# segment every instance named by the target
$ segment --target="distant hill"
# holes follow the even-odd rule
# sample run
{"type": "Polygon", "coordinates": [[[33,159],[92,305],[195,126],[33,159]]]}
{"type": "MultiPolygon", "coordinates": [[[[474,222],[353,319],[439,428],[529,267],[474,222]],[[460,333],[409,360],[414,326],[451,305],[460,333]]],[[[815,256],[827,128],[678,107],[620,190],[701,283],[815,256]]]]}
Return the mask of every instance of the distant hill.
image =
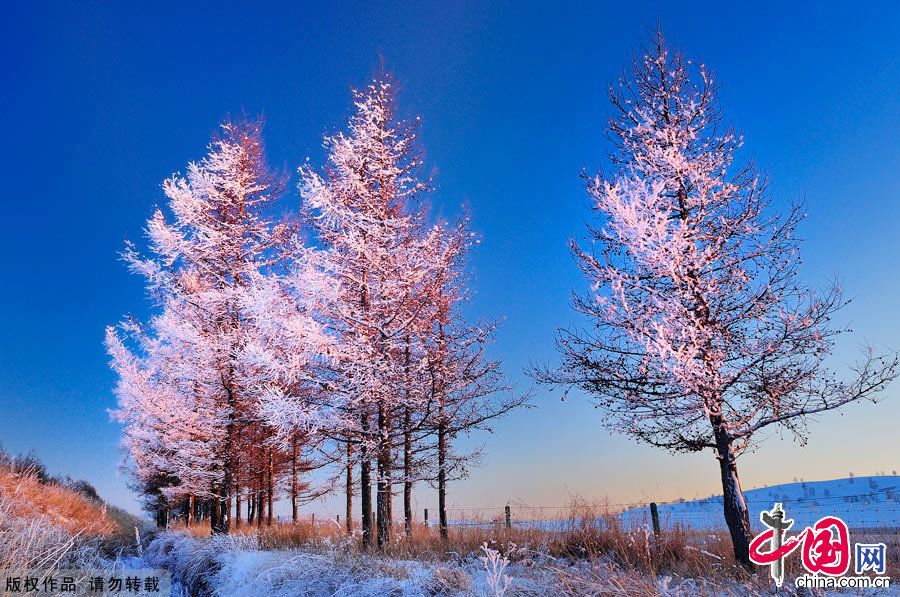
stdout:
{"type": "MultiPolygon", "coordinates": [[[[763,510],[770,510],[775,502],[781,502],[787,518],[795,520],[794,529],[801,529],[825,516],[832,515],[842,518],[852,530],[856,528],[900,528],[900,476],[872,476],[847,478],[824,481],[808,481],[776,485],[746,491],[745,495],[750,512],[751,524],[755,533],[764,529],[758,515],[763,510]]],[[[660,522],[663,527],[678,523],[695,528],[723,528],[722,496],[713,496],[704,499],[663,504],[659,505],[660,522]]],[[[650,525],[648,508],[637,508],[623,512],[623,519],[627,524],[650,525]]]]}

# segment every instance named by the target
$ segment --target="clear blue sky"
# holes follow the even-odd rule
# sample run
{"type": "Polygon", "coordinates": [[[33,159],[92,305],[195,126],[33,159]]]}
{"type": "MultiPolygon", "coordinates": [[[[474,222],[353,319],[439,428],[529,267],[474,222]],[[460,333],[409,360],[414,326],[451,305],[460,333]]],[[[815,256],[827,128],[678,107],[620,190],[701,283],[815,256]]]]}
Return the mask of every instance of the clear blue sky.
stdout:
{"type": "MultiPolygon", "coordinates": [[[[127,313],[148,314],[140,279],[128,274],[116,257],[126,239],[141,241],[142,223],[161,200],[160,181],[200,155],[215,124],[227,113],[265,113],[270,157],[291,171],[307,156],[321,163],[320,135],[341,125],[349,112],[349,87],[364,85],[382,58],[404,88],[401,107],[423,117],[427,162],[438,171],[435,207],[450,215],[467,202],[483,242],[474,259],[477,313],[507,317],[496,348],[512,378],[527,386],[522,370],[530,360],[553,360],[553,329],[570,321],[568,290],[582,283],[566,249],[567,237],[582,235],[589,210],[578,172],[603,165],[606,87],[657,21],[687,54],[705,61],[719,77],[725,111],[747,135],[744,156],[754,156],[769,170],[778,202],[804,196],[808,204],[804,276],[813,283],[839,272],[854,303],[842,315],[857,331],[845,339],[839,357],[847,360],[863,339],[900,349],[900,315],[897,308],[900,207],[900,7],[896,2],[728,4],[597,2],[578,5],[480,2],[406,3],[164,3],[22,2],[7,3],[0,29],[3,213],[0,253],[0,441],[11,452],[34,448],[54,472],[89,479],[109,500],[133,508],[135,503],[117,472],[119,429],[109,421],[113,380],[101,342],[104,327],[127,313]]],[[[575,493],[618,500],[704,495],[716,490],[718,472],[711,454],[673,457],[603,431],[591,406],[576,397],[565,403],[539,388],[533,410],[511,416],[488,438],[485,466],[450,490],[453,504],[499,505],[510,499],[556,505],[575,493]]],[[[852,406],[846,413],[822,416],[807,447],[777,438],[741,463],[745,487],[802,478],[819,479],[900,468],[896,423],[900,414],[900,386],[893,386],[884,404],[852,406]]],[[[284,201],[284,210],[297,208],[294,193],[284,201]]],[[[421,492],[418,505],[429,506],[431,493],[421,492]]]]}

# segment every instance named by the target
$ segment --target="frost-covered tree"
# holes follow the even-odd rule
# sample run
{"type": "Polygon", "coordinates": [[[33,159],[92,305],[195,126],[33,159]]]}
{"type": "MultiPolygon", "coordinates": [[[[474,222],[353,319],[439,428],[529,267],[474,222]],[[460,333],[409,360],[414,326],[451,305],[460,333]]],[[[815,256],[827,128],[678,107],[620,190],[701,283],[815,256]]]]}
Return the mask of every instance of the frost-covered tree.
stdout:
{"type": "Polygon", "coordinates": [[[428,179],[419,174],[421,163],[415,148],[415,124],[406,124],[395,116],[394,89],[389,80],[378,80],[354,95],[355,110],[350,119],[347,132],[326,137],[324,144],[328,152],[328,164],[323,174],[308,166],[301,167],[301,191],[308,220],[322,245],[319,260],[321,269],[333,279],[340,295],[326,307],[329,324],[339,338],[340,352],[335,363],[340,381],[332,394],[340,403],[334,412],[343,412],[343,432],[359,454],[363,541],[368,546],[371,542],[371,461],[376,461],[378,545],[382,545],[390,539],[394,416],[405,394],[395,391],[403,377],[403,353],[405,340],[424,304],[427,293],[421,289],[433,280],[431,259],[437,239],[423,230],[425,211],[421,198],[428,188],[428,179]]]}
{"type": "Polygon", "coordinates": [[[430,187],[430,179],[422,174],[416,134],[417,121],[405,122],[396,115],[394,85],[386,77],[353,94],[355,107],[346,131],[325,138],[329,160],[322,173],[306,165],[300,169],[305,215],[318,240],[320,248],[305,258],[333,282],[334,294],[323,294],[318,311],[336,340],[328,365],[330,380],[325,420],[331,437],[345,442],[347,459],[347,516],[350,529],[353,465],[359,463],[364,546],[372,544],[371,467],[375,461],[377,540],[379,547],[391,539],[393,485],[403,486],[405,526],[411,531],[413,483],[418,480],[432,480],[426,456],[437,453],[434,438],[442,437],[446,467],[452,460],[449,443],[460,431],[473,429],[505,411],[489,405],[488,396],[502,390],[497,363],[486,359],[475,347],[485,345],[492,329],[462,326],[457,310],[465,294],[456,286],[462,279],[463,258],[472,239],[463,226],[427,225],[427,207],[423,200],[430,187]],[[442,425],[437,422],[440,411],[446,419],[442,425]]]}
{"type": "Polygon", "coordinates": [[[539,380],[584,389],[602,409],[611,428],[676,453],[712,449],[720,466],[725,515],[738,561],[749,566],[750,523],[735,461],[766,428],[780,427],[804,438],[806,417],[878,394],[897,374],[897,358],[878,358],[870,350],[845,381],[823,366],[839,330],[830,320],[844,302],[836,285],[819,295],[803,285],[798,276],[800,242],[794,232],[803,215],[798,205],[779,216],[773,212],[765,181],[751,164],[735,165],[733,156],[743,139],[723,123],[716,101],[716,88],[708,71],[669,49],[659,34],[643,57],[635,61],[631,72],[609,91],[616,112],[609,124],[614,174],[589,178],[588,191],[602,223],[590,229],[590,247],[571,246],[592,291],[574,298],[575,309],[589,318],[589,328],[562,330],[557,341],[564,360],[560,369],[537,371],[539,380]]]}
{"type": "Polygon", "coordinates": [[[420,480],[439,484],[442,537],[446,537],[446,483],[461,476],[476,454],[456,454],[451,443],[458,435],[480,427],[523,402],[525,397],[505,396],[498,363],[484,356],[495,326],[465,324],[458,311],[466,299],[464,257],[473,240],[465,225],[429,224],[424,198],[430,187],[416,147],[416,121],[409,124],[396,116],[394,86],[385,78],[354,94],[355,109],[345,132],[326,137],[327,166],[320,172],[307,165],[300,168],[304,218],[317,239],[316,247],[304,247],[287,221],[272,223],[265,217],[281,186],[265,165],[258,123],[225,124],[203,160],[189,165],[187,175],[166,180],[167,213],[159,209],[147,223],[151,257],[143,257],[130,244],[125,255],[131,269],[145,276],[158,313],[145,325],[129,320],[107,331],[107,348],[119,378],[117,419],[122,422],[136,486],[147,494],[148,506],[167,521],[169,508],[183,513],[187,522],[208,512],[214,533],[241,524],[245,503],[248,524],[271,524],[277,497],[289,495],[295,520],[301,503],[333,489],[338,474],[312,487],[302,476],[340,461],[346,474],[347,528],[352,531],[353,471],[359,466],[364,546],[390,541],[394,487],[403,485],[405,529],[411,533],[413,485],[420,480]],[[372,483],[376,484],[377,533],[373,533],[372,483]]]}
{"type": "MultiPolygon", "coordinates": [[[[469,297],[470,278],[465,269],[468,251],[475,242],[464,221],[444,233],[445,246],[433,285],[423,327],[418,332],[423,353],[417,373],[425,407],[417,413],[421,418],[421,423],[406,424],[404,449],[407,453],[411,448],[419,454],[420,465],[415,477],[432,483],[438,491],[439,530],[442,539],[448,540],[447,494],[449,481],[466,477],[469,469],[479,461],[481,448],[462,453],[454,448],[454,441],[461,435],[466,435],[478,430],[490,431],[492,422],[526,403],[530,394],[516,392],[504,381],[499,360],[489,357],[487,353],[497,328],[497,322],[480,321],[473,324],[466,321],[461,312],[469,297]]],[[[411,479],[412,467],[407,456],[405,460],[406,478],[411,479]]],[[[409,502],[405,499],[407,529],[410,525],[409,502]]],[[[410,482],[403,493],[405,498],[411,492],[410,482]]]]}
{"type": "Polygon", "coordinates": [[[259,430],[260,420],[257,409],[261,393],[290,394],[290,384],[302,384],[303,368],[311,359],[300,353],[274,367],[268,342],[281,325],[295,326],[308,324],[272,322],[267,310],[275,303],[276,291],[262,278],[289,254],[293,227],[284,222],[272,223],[265,217],[267,207],[279,196],[283,184],[267,169],[258,122],[224,123],[204,159],[188,165],[187,176],[174,176],[163,184],[169,216],[159,208],[148,221],[147,232],[151,257],[143,257],[130,244],[124,256],[132,270],[144,276],[161,312],[145,329],[135,325],[126,326],[139,340],[129,349],[113,329],[108,331],[107,342],[119,378],[120,418],[126,427],[125,445],[139,470],[148,459],[162,468],[178,485],[169,492],[212,496],[211,523],[214,532],[228,532],[232,497],[238,488],[237,465],[245,435],[259,430]],[[190,432],[174,442],[167,420],[176,430],[186,426],[190,432]],[[287,373],[285,368],[296,365],[298,370],[287,373]]]}
{"type": "Polygon", "coordinates": [[[123,447],[130,457],[135,489],[144,494],[147,510],[155,510],[158,520],[168,520],[167,512],[172,502],[189,494],[202,499],[214,499],[212,490],[217,464],[213,456],[222,448],[223,434],[215,424],[218,414],[206,391],[207,383],[196,374],[203,369],[199,364],[210,355],[202,350],[196,350],[197,339],[190,325],[183,325],[180,317],[176,316],[177,304],[169,300],[161,313],[152,319],[146,330],[127,320],[117,329],[107,329],[106,344],[119,379],[115,388],[120,407],[113,413],[124,426],[123,447]],[[134,351],[126,347],[126,342],[133,342],[134,351]]]}
{"type": "Polygon", "coordinates": [[[249,339],[239,353],[239,375],[248,389],[264,447],[263,462],[270,462],[270,470],[266,471],[266,494],[270,519],[275,492],[281,489],[290,497],[293,519],[297,521],[299,505],[330,491],[331,482],[312,487],[300,477],[331,463],[332,459],[322,446],[335,422],[329,419],[326,387],[330,377],[331,355],[336,351],[334,335],[329,335],[317,316],[320,305],[327,302],[333,293],[331,281],[310,265],[306,257],[310,252],[298,244],[292,252],[293,269],[284,273],[255,274],[244,297],[243,311],[249,339]]]}

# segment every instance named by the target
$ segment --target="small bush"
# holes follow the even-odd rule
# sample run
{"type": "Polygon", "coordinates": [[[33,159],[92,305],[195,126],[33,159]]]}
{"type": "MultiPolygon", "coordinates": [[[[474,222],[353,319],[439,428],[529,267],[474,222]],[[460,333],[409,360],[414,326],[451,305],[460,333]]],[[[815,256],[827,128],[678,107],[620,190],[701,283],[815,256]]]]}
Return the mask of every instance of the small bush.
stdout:
{"type": "Polygon", "coordinates": [[[12,461],[12,472],[17,475],[32,477],[42,484],[47,484],[52,480],[44,464],[32,450],[27,453],[17,455],[12,461]]]}

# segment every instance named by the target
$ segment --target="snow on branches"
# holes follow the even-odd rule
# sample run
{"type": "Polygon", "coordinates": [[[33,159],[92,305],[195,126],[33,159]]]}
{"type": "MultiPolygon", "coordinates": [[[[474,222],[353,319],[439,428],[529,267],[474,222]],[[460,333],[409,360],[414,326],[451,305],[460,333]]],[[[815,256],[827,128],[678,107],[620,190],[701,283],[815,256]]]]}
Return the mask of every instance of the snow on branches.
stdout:
{"type": "MultiPolygon", "coordinates": [[[[125,425],[125,441],[141,483],[150,478],[163,478],[161,492],[169,497],[215,497],[211,518],[214,530],[227,530],[231,499],[242,474],[256,474],[240,459],[247,446],[274,434],[266,430],[259,403],[270,396],[286,399],[304,391],[310,366],[323,352],[327,341],[300,301],[294,303],[278,272],[294,247],[294,227],[287,222],[268,222],[264,211],[281,193],[282,182],[268,171],[262,148],[259,122],[225,123],[203,160],[189,164],[187,177],[174,176],[163,184],[170,218],[158,209],[148,221],[147,230],[151,257],[143,257],[129,244],[124,256],[132,271],[143,274],[160,310],[146,330],[131,324],[125,327],[140,337],[132,353],[113,329],[108,330],[107,343],[120,379],[118,417],[125,425]]],[[[276,449],[267,445],[264,453],[276,449]]]]}
{"type": "Polygon", "coordinates": [[[714,448],[721,465],[727,515],[739,560],[748,564],[746,539],[749,528],[734,461],[764,427],[778,425],[803,438],[805,416],[877,395],[897,374],[897,357],[880,358],[868,350],[849,381],[842,381],[823,367],[835,338],[842,330],[831,325],[832,315],[845,303],[836,284],[820,295],[799,282],[799,241],[795,231],[804,214],[796,204],[780,215],[772,206],[765,182],[752,163],[736,165],[733,157],[743,139],[723,122],[716,101],[716,86],[708,71],[669,49],[659,33],[643,56],[609,93],[615,114],[609,121],[609,136],[613,143],[614,175],[589,177],[587,188],[601,222],[590,230],[590,247],[572,243],[572,250],[592,290],[574,297],[574,306],[591,322],[588,329],[561,330],[557,341],[563,360],[560,369],[536,371],[538,380],[584,389],[602,409],[611,428],[674,452],[714,448]]]}
{"type": "Polygon", "coordinates": [[[868,356],[860,371],[864,377],[848,383],[837,382],[821,366],[841,330],[830,327],[830,316],[844,304],[836,284],[820,296],[798,281],[799,243],[795,231],[804,214],[796,204],[783,215],[773,213],[765,182],[751,163],[735,167],[732,156],[743,140],[722,123],[715,101],[715,86],[708,72],[667,49],[661,40],[637,63],[630,77],[610,90],[616,114],[609,122],[617,171],[612,177],[595,176],[588,180],[588,190],[603,224],[590,229],[592,245],[586,249],[573,242],[572,249],[593,290],[575,297],[575,307],[595,324],[597,332],[562,331],[558,340],[564,359],[563,367],[540,376],[546,381],[579,385],[596,398],[610,417],[610,424],[649,443],[678,451],[715,446],[710,418],[722,417],[729,438],[746,448],[756,430],[776,422],[800,434],[798,417],[855,399],[872,396],[894,376],[896,363],[868,356]]]}
{"type": "Polygon", "coordinates": [[[172,507],[188,520],[208,515],[216,532],[242,523],[242,504],[247,503],[247,522],[271,521],[274,501],[289,490],[295,518],[299,501],[331,490],[341,472],[347,473],[348,527],[352,527],[353,470],[359,467],[364,541],[371,542],[371,484],[377,484],[378,544],[391,540],[393,487],[403,485],[405,523],[411,528],[411,490],[415,481],[437,481],[441,498],[442,523],[446,532],[446,481],[463,476],[465,456],[452,451],[453,438],[487,424],[525,401],[504,385],[497,362],[484,357],[494,324],[467,325],[457,311],[466,297],[465,255],[475,240],[465,219],[454,225],[430,222],[425,198],[431,189],[417,149],[416,126],[397,118],[393,84],[385,78],[354,94],[355,110],[345,131],[325,138],[328,164],[320,171],[307,164],[299,168],[303,222],[316,241],[305,246],[294,223],[267,218],[284,182],[266,167],[258,123],[225,123],[206,156],[163,184],[168,209],[156,211],[147,223],[149,258],[129,244],[124,257],[131,270],[144,276],[158,311],[146,326],[129,320],[107,331],[107,346],[118,381],[119,408],[114,415],[125,425],[125,445],[139,489],[148,496],[148,508],[172,507]],[[300,477],[320,467],[332,471],[315,487],[300,477]]]}
{"type": "MultiPolygon", "coordinates": [[[[462,280],[459,270],[473,239],[464,220],[452,228],[444,224],[429,225],[424,200],[431,181],[421,173],[422,165],[416,144],[417,121],[407,123],[396,117],[395,91],[389,79],[374,81],[365,90],[354,93],[355,110],[344,132],[324,138],[329,160],[322,173],[305,164],[300,170],[305,218],[321,243],[316,265],[334,280],[338,291],[321,309],[337,340],[330,404],[344,414],[342,426],[331,430],[347,444],[348,471],[359,460],[364,542],[370,541],[370,458],[376,461],[378,545],[390,540],[392,488],[397,470],[403,483],[407,531],[411,525],[410,494],[413,481],[429,478],[423,455],[437,451],[437,476],[446,479],[451,436],[471,429],[521,403],[520,399],[502,400],[503,409],[491,401],[503,391],[496,363],[483,361],[483,353],[469,348],[484,345],[491,332],[450,331],[450,323],[459,324],[454,313],[466,292],[452,286],[462,280]],[[397,465],[397,451],[402,451],[402,464],[397,465]]],[[[348,505],[352,488],[348,481],[348,505]]]]}

